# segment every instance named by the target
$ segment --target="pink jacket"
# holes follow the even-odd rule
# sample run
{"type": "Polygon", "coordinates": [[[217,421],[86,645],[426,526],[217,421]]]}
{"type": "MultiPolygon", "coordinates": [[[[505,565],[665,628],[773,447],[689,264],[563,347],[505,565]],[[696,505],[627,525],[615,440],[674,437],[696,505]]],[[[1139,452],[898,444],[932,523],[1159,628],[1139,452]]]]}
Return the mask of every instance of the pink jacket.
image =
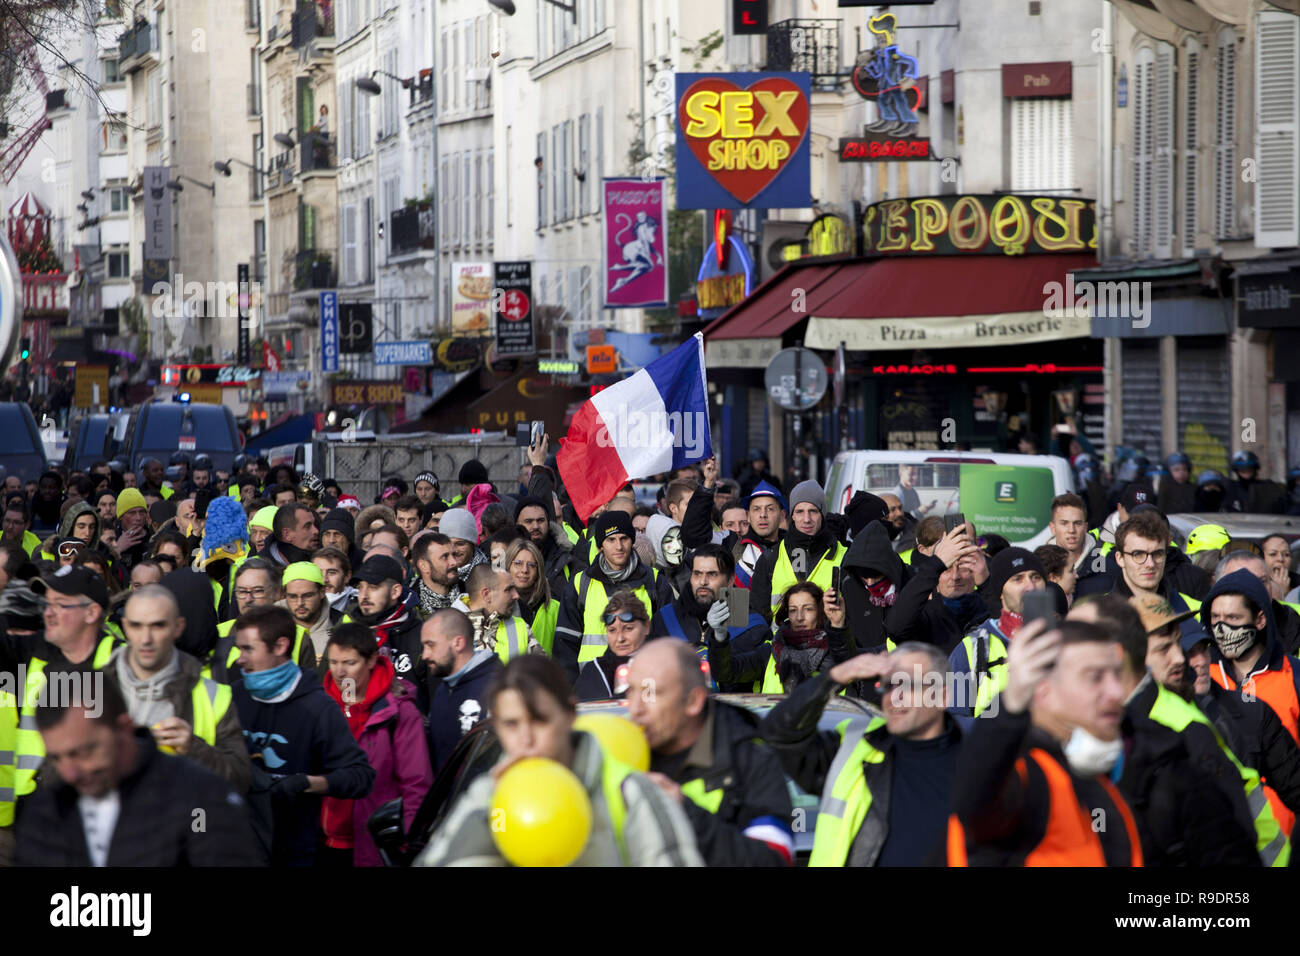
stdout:
{"type": "Polygon", "coordinates": [[[408,830],[433,781],[426,731],[417,705],[415,687],[403,680],[397,678],[388,694],[374,706],[358,741],[375,773],[374,785],[370,795],[354,801],[353,812],[354,866],[383,866],[382,859],[366,825],[368,818],[383,804],[399,796],[403,799],[403,824],[408,830]]]}

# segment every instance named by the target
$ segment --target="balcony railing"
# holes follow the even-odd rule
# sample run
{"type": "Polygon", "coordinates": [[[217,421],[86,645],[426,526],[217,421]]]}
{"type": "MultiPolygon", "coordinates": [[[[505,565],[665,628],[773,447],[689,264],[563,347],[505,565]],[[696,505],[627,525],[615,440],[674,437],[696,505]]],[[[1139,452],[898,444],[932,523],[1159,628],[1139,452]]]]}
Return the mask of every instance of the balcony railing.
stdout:
{"type": "Polygon", "coordinates": [[[811,74],[813,86],[817,88],[835,88],[841,80],[840,19],[790,19],[771,24],[767,32],[767,71],[806,72],[811,74]]]}
{"type": "Polygon", "coordinates": [[[260,116],[262,111],[261,104],[261,95],[260,86],[253,84],[246,84],[247,110],[247,115],[250,117],[260,116]]]}
{"type": "MultiPolygon", "coordinates": [[[[137,20],[118,37],[119,56],[119,67],[123,73],[131,73],[133,68],[128,68],[127,63],[136,57],[148,54],[152,48],[150,25],[146,20],[137,20]]],[[[134,68],[139,68],[137,63],[134,68]]]]}
{"type": "Polygon", "coordinates": [[[317,37],[334,37],[333,3],[321,6],[314,2],[299,2],[292,15],[292,47],[296,49],[308,44],[317,37]]]}
{"type": "Polygon", "coordinates": [[[391,254],[395,256],[402,255],[421,249],[435,249],[435,211],[430,204],[424,208],[417,206],[408,206],[393,212],[391,216],[391,254]]]}
{"type": "Polygon", "coordinates": [[[421,70],[416,83],[410,88],[410,107],[413,108],[433,100],[433,78],[430,70],[421,70]]]}
{"type": "Polygon", "coordinates": [[[326,170],[335,168],[334,155],[334,144],[325,133],[304,133],[300,145],[300,168],[303,173],[315,170],[326,170]]]}
{"type": "Polygon", "coordinates": [[[338,285],[330,259],[313,249],[299,251],[295,257],[295,273],[294,288],[298,291],[313,289],[328,289],[338,285]]]}
{"type": "Polygon", "coordinates": [[[265,188],[271,190],[282,186],[291,184],[293,179],[292,151],[286,150],[273,157],[267,169],[268,173],[265,188]]]}

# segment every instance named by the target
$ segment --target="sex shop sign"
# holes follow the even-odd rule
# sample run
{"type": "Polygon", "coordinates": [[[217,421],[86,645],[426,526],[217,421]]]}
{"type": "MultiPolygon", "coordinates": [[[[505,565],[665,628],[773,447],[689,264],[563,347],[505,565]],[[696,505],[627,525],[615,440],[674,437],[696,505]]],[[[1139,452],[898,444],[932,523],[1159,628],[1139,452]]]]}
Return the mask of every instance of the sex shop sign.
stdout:
{"type": "Polygon", "coordinates": [[[676,74],[677,132],[676,142],[677,208],[684,209],[799,208],[811,206],[810,181],[810,78],[808,73],[778,72],[682,73],[676,74]]]}

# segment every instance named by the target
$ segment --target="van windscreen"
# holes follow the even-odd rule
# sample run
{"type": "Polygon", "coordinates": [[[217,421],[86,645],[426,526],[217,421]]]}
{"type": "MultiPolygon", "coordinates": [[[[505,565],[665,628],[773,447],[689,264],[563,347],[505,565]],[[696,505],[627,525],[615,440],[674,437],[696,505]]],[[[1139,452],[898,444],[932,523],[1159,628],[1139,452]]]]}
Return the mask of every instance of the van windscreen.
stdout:
{"type": "Polygon", "coordinates": [[[178,407],[151,411],[148,416],[139,443],[140,449],[157,450],[179,448],[181,434],[197,436],[197,449],[205,451],[226,452],[235,450],[230,430],[222,409],[203,409],[191,407],[187,422],[183,417],[183,408],[178,407]]]}

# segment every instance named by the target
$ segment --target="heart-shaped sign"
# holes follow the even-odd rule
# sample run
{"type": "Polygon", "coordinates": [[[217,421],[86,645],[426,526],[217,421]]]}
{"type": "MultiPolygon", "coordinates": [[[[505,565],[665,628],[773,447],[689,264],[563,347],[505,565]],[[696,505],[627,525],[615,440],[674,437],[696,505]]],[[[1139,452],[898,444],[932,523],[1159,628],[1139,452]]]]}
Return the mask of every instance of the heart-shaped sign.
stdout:
{"type": "Polygon", "coordinates": [[[788,79],[774,77],[758,80],[743,89],[727,79],[711,77],[694,82],[680,98],[678,108],[679,130],[696,159],[721,187],[743,204],[749,203],[783,171],[807,135],[810,117],[810,104],[801,89],[788,79]]]}

